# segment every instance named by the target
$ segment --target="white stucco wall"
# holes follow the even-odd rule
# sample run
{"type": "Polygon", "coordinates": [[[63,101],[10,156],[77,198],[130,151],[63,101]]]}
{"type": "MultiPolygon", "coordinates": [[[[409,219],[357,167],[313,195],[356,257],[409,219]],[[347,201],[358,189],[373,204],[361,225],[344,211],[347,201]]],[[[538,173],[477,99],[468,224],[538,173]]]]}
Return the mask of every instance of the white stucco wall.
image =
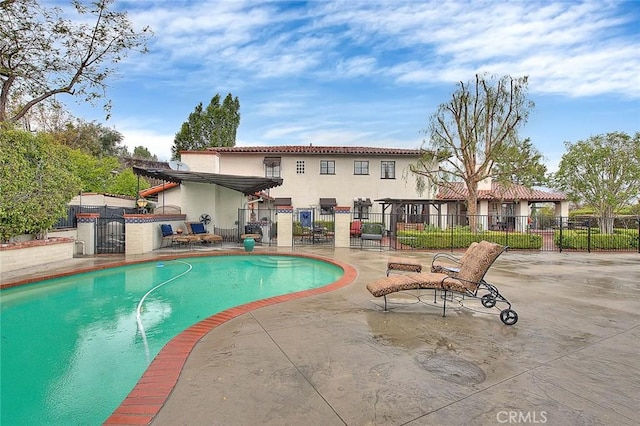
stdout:
{"type": "MultiPolygon", "coordinates": [[[[206,151],[191,151],[187,152],[181,153],[181,161],[188,165],[190,171],[196,171],[212,173],[226,173],[221,171],[220,170],[220,159],[217,154],[206,151]]],[[[237,173],[228,173],[231,174],[239,174],[237,173]]]]}
{"type": "Polygon", "coordinates": [[[158,201],[155,203],[159,213],[163,210],[160,209],[164,206],[175,206],[179,208],[182,213],[182,194],[180,186],[176,187],[172,188],[158,193],[158,201]]]}
{"type": "MultiPolygon", "coordinates": [[[[320,198],[335,198],[339,206],[353,206],[353,198],[369,198],[373,200],[381,198],[404,198],[411,199],[432,197],[431,192],[420,194],[415,190],[415,178],[405,181],[402,174],[415,159],[405,157],[385,156],[362,156],[356,155],[346,156],[294,154],[296,155],[273,155],[281,157],[281,174],[283,185],[269,190],[270,197],[291,197],[294,207],[305,207],[318,205],[320,198]],[[381,179],[381,161],[395,161],[395,179],[381,179]],[[320,175],[320,160],[335,160],[335,175],[320,175]],[[354,160],[369,161],[369,175],[354,175],[354,160]],[[297,174],[297,161],[304,161],[305,170],[303,174],[297,174]]],[[[264,163],[265,153],[245,154],[223,155],[219,164],[219,173],[252,176],[265,176],[264,163]]],[[[204,164],[198,156],[183,155],[183,162],[195,161],[194,168],[188,163],[192,171],[204,164]]],[[[374,202],[371,212],[381,212],[381,206],[374,202]]]]}
{"type": "Polygon", "coordinates": [[[131,208],[135,207],[135,201],[134,197],[124,198],[95,193],[83,193],[72,198],[72,200],[67,204],[72,205],[99,206],[122,207],[131,208]]]}
{"type": "Polygon", "coordinates": [[[184,182],[182,186],[182,196],[181,201],[182,213],[186,215],[186,222],[199,221],[202,214],[208,214],[211,218],[211,222],[208,226],[208,231],[213,231],[213,226],[228,228],[234,227],[237,220],[238,208],[245,208],[246,197],[242,193],[218,186],[219,185],[188,182],[184,182]]]}

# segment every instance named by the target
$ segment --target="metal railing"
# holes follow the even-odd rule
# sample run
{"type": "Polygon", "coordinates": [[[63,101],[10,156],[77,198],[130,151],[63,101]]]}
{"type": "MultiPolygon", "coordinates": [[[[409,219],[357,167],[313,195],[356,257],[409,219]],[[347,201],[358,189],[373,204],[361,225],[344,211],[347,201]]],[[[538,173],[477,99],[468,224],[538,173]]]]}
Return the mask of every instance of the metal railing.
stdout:
{"type": "Polygon", "coordinates": [[[59,219],[53,227],[54,229],[75,228],[77,227],[77,220],[76,215],[79,213],[96,213],[100,214],[100,217],[112,218],[117,217],[123,217],[124,214],[134,214],[138,212],[136,208],[115,207],[103,206],[77,205],[68,205],[66,216],[59,219]]]}
{"type": "Polygon", "coordinates": [[[465,215],[420,215],[420,222],[416,222],[416,218],[404,215],[380,214],[371,214],[365,218],[356,217],[352,214],[350,247],[379,247],[375,241],[361,241],[359,230],[365,223],[381,223],[385,230],[382,244],[392,250],[446,250],[465,249],[472,241],[487,240],[509,246],[511,250],[564,251],[636,251],[640,254],[640,222],[636,216],[619,216],[611,219],[609,226],[605,226],[597,217],[508,216],[477,215],[472,217],[465,215]]]}

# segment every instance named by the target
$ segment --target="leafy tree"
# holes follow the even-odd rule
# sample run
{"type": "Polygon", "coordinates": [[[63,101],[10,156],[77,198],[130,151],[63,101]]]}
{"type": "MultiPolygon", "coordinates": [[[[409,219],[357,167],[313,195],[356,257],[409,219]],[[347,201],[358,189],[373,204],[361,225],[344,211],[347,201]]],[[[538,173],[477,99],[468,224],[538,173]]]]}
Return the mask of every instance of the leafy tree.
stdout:
{"type": "Polygon", "coordinates": [[[138,183],[138,176],[135,175],[131,169],[126,169],[119,173],[112,179],[111,179],[107,188],[107,192],[111,194],[130,195],[128,196],[138,197],[138,190],[143,190],[150,187],[149,182],[141,177],[138,183]]]}
{"type": "Polygon", "coordinates": [[[614,132],[601,135],[593,136],[583,141],[579,141],[574,144],[565,141],[566,151],[561,160],[557,172],[553,174],[552,181],[555,188],[565,191],[568,197],[574,201],[582,201],[588,206],[592,207],[598,218],[599,225],[601,232],[609,234],[613,232],[614,212],[636,201],[640,194],[640,133],[636,133],[633,137],[621,132],[614,132]]]}
{"type": "Polygon", "coordinates": [[[0,185],[2,189],[2,197],[0,197],[0,240],[6,241],[15,236],[23,234],[41,234],[51,227],[58,219],[66,215],[66,204],[80,189],[79,179],[62,166],[65,162],[64,152],[45,134],[34,135],[29,132],[4,128],[0,130],[0,185]]]}
{"type": "Polygon", "coordinates": [[[513,182],[533,185],[543,181],[546,167],[540,163],[542,157],[528,139],[523,141],[518,139],[518,129],[527,122],[529,111],[535,106],[527,98],[528,77],[517,78],[476,75],[475,82],[464,83],[460,82],[450,101],[441,104],[431,117],[429,126],[425,133],[428,138],[428,149],[424,149],[418,162],[410,167],[410,172],[417,175],[418,188],[421,192],[429,185],[456,190],[460,182],[464,183],[468,191],[467,200],[470,226],[473,231],[477,230],[476,218],[479,181],[489,178],[506,184],[513,182]]]}
{"type": "Polygon", "coordinates": [[[240,106],[238,98],[233,96],[229,93],[220,105],[220,94],[214,96],[208,106],[204,109],[202,103],[198,104],[189,116],[187,121],[182,124],[180,131],[176,133],[172,150],[172,157],[176,159],[180,157],[180,151],[187,150],[203,150],[209,147],[222,146],[235,146],[236,135],[240,120],[240,106]]]}
{"type": "MultiPolygon", "coordinates": [[[[78,15],[75,22],[65,18],[60,7],[44,8],[35,0],[0,0],[0,122],[18,122],[34,105],[53,100],[57,94],[70,94],[92,104],[104,97],[108,79],[116,71],[113,67],[131,51],[145,52],[147,38],[151,32],[147,27],[136,33],[126,13],[109,10],[115,0],[96,0],[87,5],[80,0],[72,0],[71,3],[78,15]]],[[[107,101],[104,106],[107,115],[111,105],[107,101]]]]}
{"type": "Polygon", "coordinates": [[[146,159],[156,161],[158,160],[156,155],[151,153],[146,147],[142,146],[136,146],[133,151],[132,156],[133,158],[140,159],[146,159]]]}
{"type": "Polygon", "coordinates": [[[120,163],[116,157],[106,157],[98,158],[77,149],[71,149],[60,145],[60,149],[66,157],[66,161],[62,166],[75,175],[80,181],[82,192],[94,192],[101,193],[108,192],[107,189],[119,172],[120,168],[120,163]]]}
{"type": "Polygon", "coordinates": [[[57,142],[73,149],[78,149],[86,153],[96,157],[125,156],[127,153],[127,147],[120,145],[123,139],[123,135],[114,129],[108,128],[98,123],[92,122],[90,123],[79,119],[74,122],[72,121],[67,122],[62,129],[55,130],[51,132],[57,142]]]}

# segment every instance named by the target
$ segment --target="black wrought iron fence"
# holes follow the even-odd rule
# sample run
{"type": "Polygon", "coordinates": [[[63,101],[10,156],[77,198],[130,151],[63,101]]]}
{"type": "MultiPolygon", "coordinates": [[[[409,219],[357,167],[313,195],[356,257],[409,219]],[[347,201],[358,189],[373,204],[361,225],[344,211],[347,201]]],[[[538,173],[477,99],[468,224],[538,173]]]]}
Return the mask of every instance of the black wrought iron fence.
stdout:
{"type": "Polygon", "coordinates": [[[445,250],[466,249],[473,241],[486,240],[509,246],[513,250],[563,251],[567,250],[586,251],[636,251],[640,253],[640,223],[637,217],[614,217],[609,225],[594,217],[508,216],[474,215],[420,215],[420,223],[405,215],[381,214],[372,214],[365,218],[352,215],[351,224],[351,247],[377,247],[377,241],[363,241],[361,237],[361,228],[368,223],[381,223],[384,229],[383,244],[393,250],[445,250]]]}
{"type": "Polygon", "coordinates": [[[110,254],[125,253],[125,223],[124,218],[116,217],[102,217],[97,219],[95,230],[95,239],[96,243],[95,250],[96,254],[110,254]]]}
{"type": "Polygon", "coordinates": [[[319,207],[309,207],[305,208],[299,208],[295,209],[292,219],[293,241],[293,246],[322,245],[332,246],[335,242],[335,216],[333,210],[329,209],[323,209],[319,207]]]}
{"type": "Polygon", "coordinates": [[[235,228],[235,241],[239,242],[243,242],[243,236],[254,235],[254,239],[259,243],[272,246],[277,244],[277,225],[276,210],[270,209],[254,208],[256,209],[238,209],[238,228],[235,228]]]}
{"type": "Polygon", "coordinates": [[[66,216],[59,219],[53,227],[54,229],[73,228],[77,227],[77,220],[76,215],[79,213],[96,213],[103,217],[109,218],[118,217],[123,217],[124,214],[134,214],[137,212],[136,208],[113,207],[107,206],[74,205],[68,205],[66,216]]]}

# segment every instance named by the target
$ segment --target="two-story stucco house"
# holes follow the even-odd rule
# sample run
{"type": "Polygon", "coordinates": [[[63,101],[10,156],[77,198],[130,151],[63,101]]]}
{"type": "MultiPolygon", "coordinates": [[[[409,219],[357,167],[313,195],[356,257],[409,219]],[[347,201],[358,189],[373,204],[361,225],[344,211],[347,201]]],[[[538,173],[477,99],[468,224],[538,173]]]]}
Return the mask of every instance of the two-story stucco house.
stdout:
{"type": "Polygon", "coordinates": [[[303,146],[227,147],[213,148],[203,152],[181,152],[182,161],[186,163],[192,171],[207,171],[215,173],[266,177],[283,179],[282,185],[267,190],[269,197],[277,203],[287,202],[296,208],[315,207],[328,210],[336,205],[349,207],[365,214],[369,212],[380,212],[381,207],[372,201],[376,199],[389,197],[400,198],[431,198],[433,194],[417,194],[415,178],[404,179],[403,174],[411,163],[415,163],[421,154],[419,150],[389,148],[316,146],[303,146]]]}
{"type": "MultiPolygon", "coordinates": [[[[392,214],[390,229],[395,229],[396,221],[434,224],[445,227],[461,223],[466,212],[464,188],[454,194],[446,191],[417,193],[415,176],[407,172],[409,165],[417,163],[421,150],[389,148],[322,146],[295,146],[214,147],[203,151],[181,151],[181,159],[185,171],[172,171],[182,175],[172,182],[181,182],[179,186],[169,184],[159,195],[157,206],[177,206],[191,221],[207,214],[218,227],[231,227],[261,219],[278,206],[290,206],[296,210],[311,209],[321,214],[330,213],[335,206],[347,207],[352,211],[353,219],[381,220],[382,213],[392,214]],[[239,217],[239,211],[245,211],[248,217],[239,217]],[[266,188],[258,192],[250,188],[266,188]],[[452,214],[457,218],[446,218],[452,214]]],[[[519,224],[508,222],[510,228],[525,228],[531,203],[551,201],[567,209],[563,195],[528,190],[518,187],[517,194],[511,197],[514,188],[498,197],[489,180],[481,189],[483,195],[479,200],[479,215],[487,215],[486,228],[493,228],[502,224],[502,216],[521,216],[519,224]]]]}

